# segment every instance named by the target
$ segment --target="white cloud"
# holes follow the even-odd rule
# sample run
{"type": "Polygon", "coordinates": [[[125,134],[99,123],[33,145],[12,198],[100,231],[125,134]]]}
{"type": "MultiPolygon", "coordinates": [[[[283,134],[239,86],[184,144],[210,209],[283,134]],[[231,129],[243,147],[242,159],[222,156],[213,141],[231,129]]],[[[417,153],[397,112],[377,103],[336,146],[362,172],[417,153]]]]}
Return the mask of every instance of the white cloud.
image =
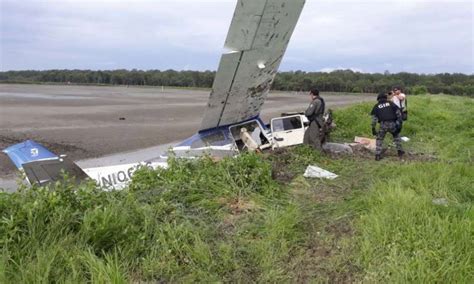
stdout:
{"type": "MultiPolygon", "coordinates": [[[[159,1],[145,0],[133,1],[103,0],[99,1],[61,0],[2,0],[1,31],[2,60],[0,69],[91,68],[155,68],[160,69],[192,67],[197,69],[216,68],[235,6],[236,0],[197,0],[159,1]]],[[[282,69],[320,70],[329,66],[346,66],[371,72],[384,70],[422,72],[473,72],[473,62],[472,5],[470,1],[384,0],[347,1],[341,0],[308,0],[282,63],[282,69]]]]}
{"type": "Polygon", "coordinates": [[[319,70],[321,72],[329,73],[338,70],[350,70],[354,72],[358,72],[363,73],[364,71],[362,69],[353,67],[346,67],[341,66],[337,67],[326,67],[319,70]]]}

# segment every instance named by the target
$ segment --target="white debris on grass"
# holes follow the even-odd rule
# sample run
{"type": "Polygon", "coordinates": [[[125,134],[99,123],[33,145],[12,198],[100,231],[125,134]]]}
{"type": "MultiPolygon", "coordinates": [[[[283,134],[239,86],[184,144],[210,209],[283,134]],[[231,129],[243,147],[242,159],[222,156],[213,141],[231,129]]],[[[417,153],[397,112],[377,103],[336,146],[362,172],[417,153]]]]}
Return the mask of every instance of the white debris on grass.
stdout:
{"type": "Polygon", "coordinates": [[[410,138],[409,138],[405,136],[404,136],[400,138],[403,142],[407,142],[410,141],[410,138]]]}
{"type": "Polygon", "coordinates": [[[339,176],[338,175],[323,169],[316,166],[309,165],[306,170],[304,174],[304,177],[309,178],[321,178],[334,179],[339,176]]]}
{"type": "Polygon", "coordinates": [[[432,203],[435,205],[447,206],[448,204],[448,200],[445,198],[436,198],[432,200],[432,203]]]}

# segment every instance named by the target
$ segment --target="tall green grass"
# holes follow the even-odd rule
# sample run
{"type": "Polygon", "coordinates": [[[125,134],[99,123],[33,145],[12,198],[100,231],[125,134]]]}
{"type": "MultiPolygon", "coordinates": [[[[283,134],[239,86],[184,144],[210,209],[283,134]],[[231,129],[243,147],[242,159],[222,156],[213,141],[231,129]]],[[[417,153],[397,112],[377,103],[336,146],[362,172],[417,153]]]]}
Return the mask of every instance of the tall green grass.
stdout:
{"type": "Polygon", "coordinates": [[[272,180],[270,164],[257,155],[243,155],[235,159],[225,159],[218,164],[207,158],[196,161],[170,160],[170,169],[153,171],[144,169],[136,173],[130,189],[118,192],[103,192],[92,184],[87,184],[77,187],[67,184],[56,184],[52,189],[42,188],[23,189],[15,194],[0,194],[0,210],[2,217],[0,229],[2,251],[1,266],[1,282],[123,282],[143,280],[152,281],[192,281],[211,282],[226,279],[277,281],[288,279],[285,272],[285,259],[300,241],[303,228],[298,225],[302,212],[289,200],[281,186],[272,180]]]}
{"type": "MultiPolygon", "coordinates": [[[[473,150],[473,116],[472,99],[438,96],[419,96],[410,99],[410,120],[405,123],[403,133],[412,139],[403,146],[411,153],[425,152],[436,157],[435,161],[411,160],[403,162],[393,158],[375,162],[372,155],[336,158],[319,154],[304,146],[265,155],[247,154],[217,162],[210,159],[190,160],[171,159],[169,169],[139,170],[128,189],[106,193],[92,183],[79,185],[57,183],[51,188],[24,188],[13,194],[0,193],[0,283],[97,282],[101,283],[162,282],[429,282],[473,283],[473,229],[474,169],[471,154],[473,150]],[[309,164],[316,164],[340,175],[336,180],[305,179],[301,175],[309,164]]],[[[351,141],[355,135],[370,135],[369,103],[335,112],[338,129],[333,137],[340,141],[351,141]]]]}
{"type": "MultiPolygon", "coordinates": [[[[405,146],[411,153],[427,153],[436,157],[436,161],[426,162],[421,161],[401,162],[390,160],[364,167],[360,172],[373,176],[373,182],[368,185],[367,191],[357,197],[357,201],[361,207],[355,222],[355,227],[358,233],[353,259],[364,269],[362,280],[373,282],[414,282],[471,283],[474,279],[474,189],[474,168],[473,164],[474,140],[474,100],[465,98],[452,98],[444,96],[418,96],[410,98],[409,111],[409,120],[405,122],[402,134],[412,138],[405,146]]],[[[336,117],[342,126],[335,132],[339,139],[346,139],[359,134],[369,135],[368,120],[367,114],[372,106],[363,104],[344,112],[338,112],[336,117]]]]}
{"type": "Polygon", "coordinates": [[[389,171],[398,173],[395,178],[390,177],[390,173],[373,184],[367,194],[362,197],[365,207],[356,226],[360,233],[358,240],[358,260],[365,269],[365,279],[378,281],[408,282],[470,283],[473,279],[474,233],[474,212],[473,208],[474,194],[472,183],[474,179],[474,167],[460,164],[450,165],[439,163],[425,164],[415,163],[403,166],[388,166],[389,171]],[[436,200],[444,200],[440,205],[436,200]]]}
{"type": "MultiPolygon", "coordinates": [[[[413,150],[419,153],[433,154],[439,159],[446,161],[454,161],[473,162],[474,158],[474,102],[471,98],[459,97],[453,97],[445,95],[422,95],[418,96],[410,96],[408,107],[408,121],[404,122],[403,129],[401,133],[402,136],[408,136],[411,140],[407,145],[413,150]]],[[[338,126],[335,131],[333,136],[337,139],[342,139],[349,140],[357,136],[371,137],[370,120],[369,114],[373,106],[376,102],[374,97],[374,104],[360,104],[343,111],[335,112],[335,120],[338,126]]],[[[387,135],[386,140],[391,140],[390,135],[387,135]]]]}

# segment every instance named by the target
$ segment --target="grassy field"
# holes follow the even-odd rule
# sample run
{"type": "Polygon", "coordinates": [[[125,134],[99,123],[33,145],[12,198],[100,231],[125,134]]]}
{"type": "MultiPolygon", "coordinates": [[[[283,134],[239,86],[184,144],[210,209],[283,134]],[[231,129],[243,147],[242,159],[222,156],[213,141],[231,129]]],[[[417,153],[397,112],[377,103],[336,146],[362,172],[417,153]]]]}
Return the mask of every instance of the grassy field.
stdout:
{"type": "MultiPolygon", "coordinates": [[[[387,140],[387,156],[380,162],[373,161],[373,154],[362,152],[350,157],[333,157],[316,153],[304,146],[262,155],[248,154],[218,162],[206,159],[196,161],[172,160],[168,170],[141,170],[128,189],[118,192],[103,192],[92,184],[79,185],[57,184],[53,190],[35,188],[11,194],[0,194],[0,243],[2,254],[0,261],[0,283],[63,282],[123,283],[140,281],[183,282],[406,282],[472,283],[474,279],[474,186],[474,100],[461,97],[435,96],[411,97],[409,118],[402,133],[412,139],[404,145],[409,153],[405,161],[397,160],[395,151],[387,140]],[[305,179],[302,174],[308,164],[315,164],[340,175],[336,180],[305,179]]],[[[332,138],[338,141],[351,141],[355,135],[370,135],[370,103],[334,112],[338,128],[332,138]]]]}

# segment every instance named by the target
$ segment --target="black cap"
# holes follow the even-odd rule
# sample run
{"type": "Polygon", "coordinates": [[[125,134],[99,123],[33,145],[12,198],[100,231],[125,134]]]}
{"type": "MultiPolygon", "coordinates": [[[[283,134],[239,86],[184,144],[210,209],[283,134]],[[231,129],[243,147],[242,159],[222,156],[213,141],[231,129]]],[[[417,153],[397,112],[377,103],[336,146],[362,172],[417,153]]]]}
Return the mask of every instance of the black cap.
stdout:
{"type": "Polygon", "coordinates": [[[384,100],[388,99],[387,98],[387,94],[383,92],[382,92],[380,93],[379,93],[377,97],[377,101],[384,100]]]}

